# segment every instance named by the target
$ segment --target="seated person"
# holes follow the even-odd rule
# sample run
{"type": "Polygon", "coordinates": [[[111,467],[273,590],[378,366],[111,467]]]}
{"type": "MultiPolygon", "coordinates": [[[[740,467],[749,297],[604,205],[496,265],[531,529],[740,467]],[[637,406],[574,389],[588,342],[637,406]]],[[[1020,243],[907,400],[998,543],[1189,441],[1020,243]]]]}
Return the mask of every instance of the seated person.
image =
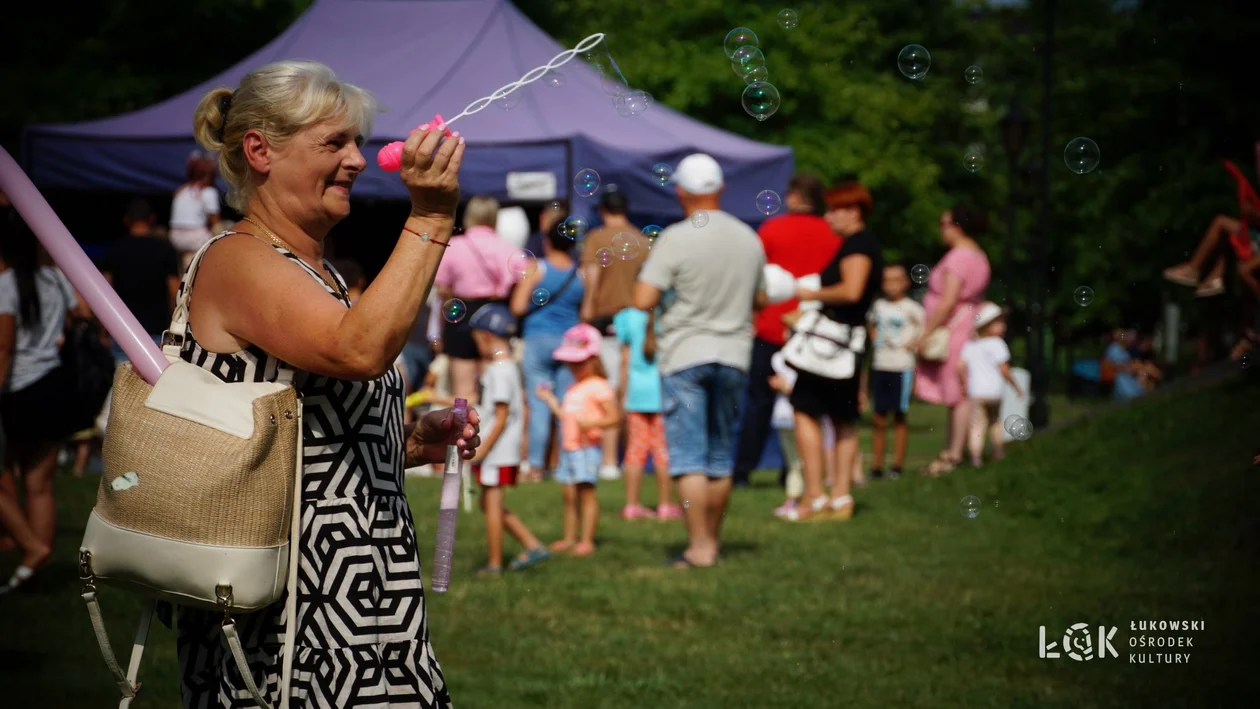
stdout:
{"type": "Polygon", "coordinates": [[[1118,331],[1106,349],[1103,356],[1103,366],[1113,377],[1112,398],[1122,401],[1129,400],[1142,396],[1146,391],[1139,379],[1137,371],[1133,363],[1133,358],[1125,345],[1133,342],[1138,338],[1135,329],[1126,331],[1118,331]]]}
{"type": "Polygon", "coordinates": [[[1239,272],[1245,282],[1256,296],[1260,298],[1260,286],[1256,282],[1256,273],[1260,268],[1260,210],[1249,203],[1244,203],[1241,208],[1242,220],[1224,215],[1217,215],[1210,224],[1191,259],[1164,270],[1163,276],[1171,282],[1195,288],[1195,295],[1199,297],[1212,297],[1224,292],[1224,280],[1227,252],[1232,245],[1239,261],[1239,272]],[[1244,253],[1239,244],[1232,244],[1231,239],[1242,230],[1244,220],[1248,226],[1247,239],[1240,244],[1250,247],[1244,253]]]}
{"type": "Polygon", "coordinates": [[[1131,359],[1130,368],[1144,390],[1148,392],[1154,388],[1156,384],[1162,380],[1163,371],[1155,362],[1155,358],[1152,335],[1144,333],[1138,336],[1128,352],[1131,359]]]}

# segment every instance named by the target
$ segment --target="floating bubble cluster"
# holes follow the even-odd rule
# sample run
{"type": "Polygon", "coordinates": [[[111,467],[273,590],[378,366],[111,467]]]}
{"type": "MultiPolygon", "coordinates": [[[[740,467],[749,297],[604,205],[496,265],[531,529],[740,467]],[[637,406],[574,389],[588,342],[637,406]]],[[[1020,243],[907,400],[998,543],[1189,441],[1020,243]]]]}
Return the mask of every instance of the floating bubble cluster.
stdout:
{"type": "Polygon", "coordinates": [[[574,188],[577,194],[584,197],[592,197],[598,190],[601,182],[599,174],[595,170],[588,168],[584,168],[577,173],[574,178],[574,188]]]}
{"type": "Polygon", "coordinates": [[[912,44],[903,48],[899,54],[897,60],[899,70],[907,77],[914,80],[922,79],[928,73],[931,63],[931,58],[929,53],[922,45],[912,44]]]}
{"type": "MultiPolygon", "coordinates": [[[[747,113],[760,121],[766,120],[778,110],[781,98],[778,89],[769,82],[770,75],[766,65],[766,59],[755,33],[748,28],[736,27],[729,32],[724,42],[724,50],[731,63],[733,71],[744,80],[746,86],[741,96],[741,104],[747,113]]],[[[778,15],[781,26],[790,29],[796,27],[798,22],[796,11],[784,8],[778,15]]]]}
{"type": "Polygon", "coordinates": [[[1034,428],[1030,421],[1023,417],[1016,414],[1013,414],[1006,417],[1003,422],[1003,429],[1014,439],[1020,441],[1027,441],[1033,436],[1034,428]]]}
{"type": "Polygon", "coordinates": [[[927,283],[930,275],[930,267],[924,264],[917,264],[910,269],[910,277],[913,282],[920,285],[927,283]]]}
{"type": "Polygon", "coordinates": [[[443,318],[448,322],[452,323],[456,323],[462,320],[466,314],[467,308],[465,302],[457,298],[453,298],[444,302],[442,309],[443,318]]]}
{"type": "Polygon", "coordinates": [[[760,68],[765,69],[765,56],[759,48],[749,45],[738,49],[732,59],[732,68],[738,76],[745,77],[751,71],[760,68]]]}
{"type": "Polygon", "coordinates": [[[1073,301],[1079,306],[1084,307],[1090,305],[1093,301],[1094,297],[1094,293],[1093,289],[1087,286],[1078,286],[1073,293],[1073,301]]]}
{"type": "Polygon", "coordinates": [[[1073,139],[1067,144],[1064,155],[1065,162],[1070,170],[1077,174],[1084,174],[1093,170],[1098,166],[1100,159],[1100,151],[1098,145],[1092,140],[1085,137],[1078,137],[1073,139]]]}
{"type": "Polygon", "coordinates": [[[759,211],[768,216],[776,213],[781,209],[782,201],[778,193],[771,190],[763,190],[756,196],[756,205],[759,211]]]}
{"type": "Polygon", "coordinates": [[[968,495],[963,497],[960,503],[960,511],[963,516],[972,519],[976,518],[980,512],[981,506],[981,500],[977,497],[973,495],[968,495]]]}

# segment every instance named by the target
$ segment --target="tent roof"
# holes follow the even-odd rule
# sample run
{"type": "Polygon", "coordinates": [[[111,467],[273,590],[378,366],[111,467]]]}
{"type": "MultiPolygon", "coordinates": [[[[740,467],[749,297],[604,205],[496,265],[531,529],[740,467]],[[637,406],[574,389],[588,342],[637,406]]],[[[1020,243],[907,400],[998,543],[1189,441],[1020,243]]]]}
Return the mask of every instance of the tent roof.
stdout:
{"type": "MultiPolygon", "coordinates": [[[[183,181],[183,156],[192,149],[191,118],[199,100],[211,87],[236,85],[248,71],[274,61],[293,58],[319,61],[332,67],[340,78],[370,90],[384,109],[373,127],[368,170],[356,186],[357,196],[404,198],[398,179],[375,166],[375,147],[401,138],[436,114],[452,117],[473,101],[518,78],[565,50],[505,0],[318,0],[293,25],[266,46],[209,81],[161,103],[134,112],[83,123],[34,126],[27,131],[27,161],[36,182],[55,186],[142,191],[171,189],[183,181]]],[[[673,198],[653,183],[649,167],[656,161],[672,162],[696,150],[712,154],[727,169],[728,193],[748,207],[729,210],[746,218],[758,218],[752,197],[761,189],[781,190],[792,169],[791,148],[760,143],[714,128],[657,104],[639,116],[621,117],[601,87],[598,73],[576,57],[560,69],[565,81],[559,88],[540,80],[517,90],[520,102],[508,111],[494,103],[456,125],[470,145],[464,172],[464,190],[512,198],[506,187],[507,171],[550,172],[556,176],[558,198],[568,197],[568,185],[577,169],[591,166],[626,190],[633,203],[637,193],[665,209],[673,198]],[[763,182],[740,189],[741,175],[763,182]]]]}

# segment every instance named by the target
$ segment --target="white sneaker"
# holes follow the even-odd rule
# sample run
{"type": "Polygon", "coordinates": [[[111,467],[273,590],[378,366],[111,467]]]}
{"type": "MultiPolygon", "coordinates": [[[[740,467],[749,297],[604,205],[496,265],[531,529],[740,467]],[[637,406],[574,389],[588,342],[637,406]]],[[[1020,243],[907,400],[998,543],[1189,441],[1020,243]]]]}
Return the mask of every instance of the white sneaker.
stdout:
{"type": "Polygon", "coordinates": [[[621,479],[622,473],[618,467],[614,465],[605,465],[600,468],[599,475],[599,479],[607,481],[613,481],[621,479]]]}

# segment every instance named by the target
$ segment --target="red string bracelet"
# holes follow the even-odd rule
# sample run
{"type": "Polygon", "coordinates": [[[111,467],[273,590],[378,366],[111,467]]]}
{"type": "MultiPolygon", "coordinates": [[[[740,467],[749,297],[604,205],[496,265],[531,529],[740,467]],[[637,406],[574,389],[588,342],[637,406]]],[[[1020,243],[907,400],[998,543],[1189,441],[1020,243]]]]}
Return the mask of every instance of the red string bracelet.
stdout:
{"type": "Polygon", "coordinates": [[[423,233],[415,231],[404,224],[403,226],[403,230],[411,233],[419,237],[422,242],[430,243],[434,243],[445,247],[449,246],[449,242],[441,241],[432,237],[427,232],[423,233]]]}

